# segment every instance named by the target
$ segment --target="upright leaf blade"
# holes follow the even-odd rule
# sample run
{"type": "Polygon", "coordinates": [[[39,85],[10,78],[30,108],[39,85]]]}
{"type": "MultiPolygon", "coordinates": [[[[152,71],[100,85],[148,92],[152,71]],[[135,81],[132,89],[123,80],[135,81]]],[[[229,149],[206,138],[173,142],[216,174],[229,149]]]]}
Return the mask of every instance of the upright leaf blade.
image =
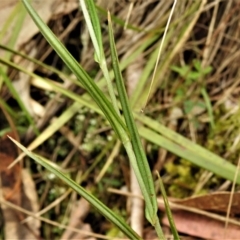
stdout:
{"type": "Polygon", "coordinates": [[[172,231],[173,237],[174,235],[174,240],[180,240],[175,223],[171,212],[170,206],[168,201],[166,192],[161,177],[157,171],[157,175],[159,180],[159,184],[163,198],[164,202],[165,208],[170,225],[172,231]]]}
{"type": "Polygon", "coordinates": [[[109,29],[109,33],[110,45],[112,61],[113,68],[116,80],[116,83],[120,101],[121,103],[124,117],[131,136],[131,141],[137,161],[137,168],[134,168],[136,176],[138,180],[143,193],[146,204],[146,208],[150,217],[149,221],[154,225],[156,220],[157,207],[157,203],[156,198],[152,176],[146,156],[142,146],[141,142],[136,125],[134,121],[132,113],[128,102],[128,98],[123,81],[118,59],[117,52],[115,46],[110,16],[110,13],[108,13],[109,29]],[[141,184],[142,180],[144,184],[141,184]],[[139,170],[140,176],[138,173],[139,170]]]}
{"type": "Polygon", "coordinates": [[[113,106],[113,107],[119,116],[120,116],[120,112],[118,106],[117,100],[115,95],[114,90],[109,73],[107,66],[106,59],[104,52],[102,41],[102,37],[99,18],[98,17],[95,5],[93,0],[80,0],[80,2],[84,16],[90,36],[95,50],[95,60],[98,62],[101,69],[106,80],[109,93],[113,106]]]}
{"type": "Polygon", "coordinates": [[[82,0],[80,0],[80,2],[84,16],[85,20],[87,24],[88,30],[90,34],[94,47],[97,58],[97,62],[99,62],[100,63],[103,56],[103,48],[101,30],[100,25],[94,2],[91,0],[86,0],[88,1],[82,0]]]}

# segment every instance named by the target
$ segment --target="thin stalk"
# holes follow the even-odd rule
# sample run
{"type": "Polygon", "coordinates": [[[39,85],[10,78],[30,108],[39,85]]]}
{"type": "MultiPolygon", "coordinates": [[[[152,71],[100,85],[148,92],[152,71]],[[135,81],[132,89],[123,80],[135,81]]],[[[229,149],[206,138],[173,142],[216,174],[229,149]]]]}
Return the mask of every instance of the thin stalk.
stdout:
{"type": "MultiPolygon", "coordinates": [[[[146,216],[149,221],[154,226],[156,221],[157,215],[157,204],[154,186],[152,177],[148,162],[144,151],[141,142],[139,135],[128,100],[128,98],[124,84],[120,68],[116,49],[114,39],[110,15],[108,12],[109,32],[110,47],[111,51],[112,63],[115,76],[118,93],[123,112],[124,118],[128,129],[130,134],[131,142],[133,148],[134,154],[130,152],[127,154],[132,158],[131,163],[137,165],[132,165],[143,194],[144,198],[146,202],[146,210],[147,215],[146,216]]],[[[126,149],[128,152],[131,149],[126,149]]]]}
{"type": "Polygon", "coordinates": [[[95,56],[96,62],[98,62],[100,67],[102,71],[107,84],[108,90],[113,107],[119,116],[120,116],[120,112],[118,107],[117,100],[115,95],[114,90],[109,73],[106,62],[106,60],[103,48],[101,31],[99,19],[94,2],[91,0],[86,1],[84,0],[80,0],[80,2],[84,16],[90,36],[95,50],[95,56]]]}
{"type": "Polygon", "coordinates": [[[158,172],[156,172],[159,180],[159,184],[161,192],[163,197],[165,208],[167,214],[168,220],[170,224],[173,236],[174,236],[174,240],[180,240],[180,238],[177,231],[176,227],[171,211],[170,206],[168,201],[166,192],[161,177],[158,172]]]}

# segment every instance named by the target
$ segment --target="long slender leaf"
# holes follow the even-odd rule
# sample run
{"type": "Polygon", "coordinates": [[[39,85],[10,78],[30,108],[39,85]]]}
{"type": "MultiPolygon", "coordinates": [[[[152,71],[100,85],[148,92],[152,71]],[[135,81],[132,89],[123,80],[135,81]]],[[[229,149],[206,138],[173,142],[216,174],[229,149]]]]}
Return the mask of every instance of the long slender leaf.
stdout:
{"type": "MultiPolygon", "coordinates": [[[[139,130],[140,135],[146,139],[147,139],[179,156],[184,158],[195,164],[220,176],[233,181],[234,172],[236,171],[236,166],[206,149],[192,142],[188,139],[175,132],[154,120],[142,114],[136,114],[136,112],[133,116],[148,127],[143,129],[141,127],[139,130]],[[153,137],[154,136],[158,136],[158,140],[153,137]],[[152,131],[153,128],[156,132],[152,131]],[[148,130],[147,134],[145,130],[148,130]],[[160,133],[161,135],[157,134],[160,133]]],[[[45,137],[40,136],[40,141],[36,139],[38,141],[33,143],[34,148],[33,148],[31,143],[31,149],[33,149],[43,143],[47,139],[47,135],[49,137],[61,126],[67,121],[76,113],[78,108],[83,104],[96,112],[101,113],[101,111],[96,109],[95,105],[92,105],[89,95],[85,95],[80,97],[73,95],[68,94],[67,91],[58,86],[58,91],[62,92],[64,95],[68,96],[77,102],[73,104],[75,111],[71,111],[71,107],[68,109],[71,114],[67,114],[68,118],[57,128],[58,124],[53,124],[54,130],[50,133],[46,135],[44,134],[45,137]]],[[[0,58],[1,62],[17,69],[26,73],[28,73],[22,69],[17,65],[11,62],[7,61],[0,58]]],[[[238,177],[236,182],[240,183],[240,177],[238,177]]],[[[31,73],[30,74],[34,77],[39,77],[31,73]]],[[[46,132],[49,132],[48,128],[52,128],[49,126],[46,130],[46,132]]]]}
{"type": "Polygon", "coordinates": [[[144,196],[146,202],[146,206],[150,219],[149,220],[154,226],[156,219],[157,207],[157,203],[156,198],[152,176],[146,156],[142,146],[141,142],[136,125],[134,121],[132,113],[128,102],[128,98],[123,81],[116,50],[114,40],[110,16],[110,12],[108,15],[109,27],[109,33],[110,45],[112,61],[113,68],[116,80],[116,83],[120,101],[122,106],[123,114],[128,128],[130,133],[132,145],[136,156],[137,162],[137,167],[133,166],[136,176],[138,180],[144,196]],[[142,180],[144,184],[142,186],[142,180]]]}
{"type": "Polygon", "coordinates": [[[176,227],[171,211],[167,196],[161,177],[157,171],[157,174],[159,181],[160,188],[164,202],[165,207],[167,215],[170,225],[174,238],[174,240],[180,240],[178,233],[176,229],[176,227]]]}
{"type": "MultiPolygon", "coordinates": [[[[47,79],[41,78],[40,76],[28,71],[20,66],[10,61],[0,58],[0,63],[3,63],[22,72],[27,74],[32,77],[36,79],[38,79],[39,82],[43,82],[48,85],[57,93],[61,93],[66,96],[72,99],[81,103],[90,108],[96,112],[100,114],[102,114],[102,112],[98,107],[98,106],[92,103],[91,103],[90,99],[91,99],[89,95],[87,96],[80,96],[62,87],[53,81],[51,81],[47,79]]],[[[12,87],[14,91],[12,92],[13,96],[15,96],[18,100],[18,96],[15,89],[12,86],[11,88],[11,83],[12,82],[8,81],[7,85],[11,91],[12,87]]],[[[23,107],[25,108],[24,104],[22,102],[23,107]]],[[[0,69],[0,75],[1,73],[1,67],[0,69]]]]}
{"type": "MultiPolygon", "coordinates": [[[[189,146],[183,143],[190,141],[186,139],[182,144],[177,144],[173,141],[168,139],[149,129],[145,127],[140,127],[139,131],[141,136],[151,142],[156,144],[177,155],[189,161],[198,166],[208,170],[226,179],[233,181],[234,179],[234,175],[236,171],[236,166],[212,153],[197,145],[193,143],[189,146]],[[195,152],[191,149],[191,145],[198,149],[204,149],[203,151],[195,152]]],[[[237,183],[240,184],[240,174],[238,174],[237,183]]],[[[184,138],[180,135],[175,133],[178,138],[184,138]]]]}
{"type": "Polygon", "coordinates": [[[42,20],[34,9],[30,5],[27,0],[22,1],[26,8],[28,12],[34,21],[45,38],[46,39],[69,68],[77,77],[78,79],[89,93],[94,100],[102,111],[118,135],[122,142],[126,142],[130,140],[129,139],[127,134],[128,130],[118,114],[116,112],[113,107],[109,101],[101,91],[96,84],[89,76],[86,72],[78,63],[67,50],[64,46],[57,38],[42,20]]]}
{"type": "MultiPolygon", "coordinates": [[[[73,81],[71,78],[55,68],[45,64],[35,59],[30,57],[27,55],[20,52],[14,50],[4,45],[0,44],[0,49],[3,49],[7,51],[11,52],[37,64],[38,65],[43,67],[55,73],[64,79],[69,79],[72,81],[73,81]]],[[[122,62],[120,64],[121,70],[124,70],[129,64],[137,59],[140,54],[156,40],[155,37],[151,37],[146,41],[141,44],[134,53],[122,62]]],[[[101,87],[105,86],[105,82],[104,79],[102,79],[96,83],[99,87],[101,87]]],[[[113,76],[113,71],[110,71],[110,77],[112,80],[113,76]]],[[[82,84],[78,81],[75,81],[75,83],[79,85],[82,84]]]]}
{"type": "MultiPolygon", "coordinates": [[[[188,139],[175,132],[156,121],[142,114],[136,114],[135,112],[134,117],[136,118],[142,123],[148,126],[148,134],[145,132],[146,128],[142,129],[141,127],[139,130],[140,135],[146,139],[147,139],[179,156],[184,158],[195,164],[220,176],[233,181],[233,177],[236,170],[236,166],[206,149],[192,142],[188,139]],[[157,140],[152,137],[151,136],[155,136],[155,133],[159,138],[157,140]],[[150,133],[150,138],[147,137],[150,133]],[[153,129],[157,132],[150,130],[153,129]],[[158,131],[161,135],[157,134],[158,131]]],[[[101,111],[95,107],[97,106],[91,104],[90,97],[86,95],[80,97],[75,94],[71,94],[69,91],[62,88],[58,86],[55,87],[59,90],[58,91],[76,101],[76,108],[82,104],[99,113],[101,113],[101,111]]],[[[17,65],[9,61],[0,58],[0,62],[31,75],[35,78],[39,78],[39,76],[29,73],[24,69],[17,65]]],[[[38,146],[42,143],[47,139],[40,137],[41,141],[38,141],[38,145],[33,146],[38,146]]],[[[240,183],[240,175],[237,179],[237,182],[240,183]]],[[[55,131],[59,128],[55,128],[54,127],[55,131]]],[[[48,137],[52,135],[48,135],[48,137]]],[[[50,133],[53,134],[53,132],[50,133]]]]}
{"type": "Polygon", "coordinates": [[[49,162],[42,158],[41,158],[28,150],[23,146],[15,140],[10,137],[9,137],[16,145],[30,157],[38,163],[40,164],[51,172],[53,173],[67,184],[84,198],[91,204],[104,216],[118,227],[127,236],[131,239],[141,239],[138,234],[131,229],[119,216],[106,206],[99,200],[92,195],[74,181],[68,177],[52,165],[50,161],[49,162]]]}
{"type": "Polygon", "coordinates": [[[96,10],[95,5],[93,0],[80,0],[80,2],[84,16],[84,17],[86,21],[88,30],[90,34],[92,42],[94,46],[95,52],[95,57],[97,62],[98,62],[106,81],[109,93],[113,107],[119,116],[120,116],[120,112],[118,106],[117,101],[114,90],[111,80],[110,75],[108,70],[102,42],[102,37],[99,18],[96,10]]]}
{"type": "Polygon", "coordinates": [[[80,2],[85,20],[87,25],[88,29],[92,42],[94,46],[95,52],[97,59],[95,60],[100,63],[103,56],[103,51],[102,38],[100,25],[97,13],[96,12],[95,6],[92,0],[86,0],[88,1],[82,0],[80,0],[80,2]]]}

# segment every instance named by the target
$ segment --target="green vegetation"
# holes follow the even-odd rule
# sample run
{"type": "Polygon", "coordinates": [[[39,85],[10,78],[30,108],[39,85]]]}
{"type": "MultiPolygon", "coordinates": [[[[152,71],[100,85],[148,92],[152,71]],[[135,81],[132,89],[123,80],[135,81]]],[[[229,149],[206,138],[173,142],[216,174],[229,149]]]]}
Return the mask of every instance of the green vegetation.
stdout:
{"type": "MultiPolygon", "coordinates": [[[[155,21],[156,16],[151,18],[149,9],[159,7],[158,3],[149,4],[145,14],[149,15],[150,21],[144,25],[134,12],[125,33],[122,29],[125,23],[121,10],[112,9],[111,16],[103,7],[95,6],[94,1],[80,1],[80,13],[84,20],[79,20],[83,36],[76,37],[82,43],[81,50],[84,54],[78,59],[41,19],[28,1],[24,0],[22,2],[43,36],[37,35],[43,41],[47,41],[55,51],[51,60],[43,62],[13,49],[14,44],[0,45],[7,55],[0,57],[1,90],[7,89],[11,98],[0,97],[0,107],[6,112],[0,116],[4,120],[0,130],[0,136],[5,135],[14,126],[21,138],[21,144],[12,140],[23,152],[19,157],[25,159],[25,164],[35,178],[40,204],[42,208],[69,192],[58,206],[58,210],[53,208],[44,215],[47,219],[54,215],[57,223],[68,224],[72,202],[80,198],[70,188],[89,201],[95,207],[90,210],[87,222],[104,222],[102,215],[111,222],[96,227],[93,231],[110,238],[126,236],[131,239],[143,239],[131,227],[128,220],[130,214],[125,197],[117,197],[107,191],[108,188],[120,188],[129,184],[130,166],[134,171],[144,197],[146,226],[153,226],[160,240],[164,238],[158,213],[157,196],[164,196],[168,217],[176,240],[178,237],[167,201],[167,196],[182,198],[215,190],[221,187],[226,180],[233,181],[240,147],[239,134],[239,106],[236,67],[230,60],[221,65],[222,56],[218,56],[214,47],[209,51],[216,55],[214,59],[211,54],[205,57],[207,45],[202,48],[203,40],[211,33],[207,33],[202,37],[201,23],[204,13],[205,1],[196,1],[188,4],[178,3],[163,45],[163,52],[159,62],[147,105],[143,112],[139,111],[145,105],[158,53],[159,43],[163,35],[171,8],[170,3],[161,14],[161,18],[155,21]],[[45,111],[41,117],[31,115],[13,84],[10,76],[13,71],[24,73],[35,80],[30,83],[32,97],[43,106],[45,111]],[[30,71],[14,61],[12,56],[17,56],[35,65],[35,71],[30,71]],[[130,87],[134,74],[138,74],[131,93],[130,87]],[[156,170],[163,177],[159,181],[152,170],[156,170]],[[11,119],[12,125],[6,121],[4,115],[11,119]],[[83,42],[84,37],[88,40],[87,44],[83,42]],[[54,109],[51,116],[46,115],[54,109]]],[[[42,225],[42,236],[47,239],[59,239],[63,233],[62,227],[51,228],[46,224],[42,225]]],[[[240,184],[240,173],[235,181],[240,184]]],[[[21,24],[25,15],[19,16],[21,24]]],[[[140,7],[141,3],[136,3],[136,8],[140,7]]],[[[18,35],[20,26],[14,34],[18,35]]],[[[43,50],[38,49],[41,56],[43,50]]]]}

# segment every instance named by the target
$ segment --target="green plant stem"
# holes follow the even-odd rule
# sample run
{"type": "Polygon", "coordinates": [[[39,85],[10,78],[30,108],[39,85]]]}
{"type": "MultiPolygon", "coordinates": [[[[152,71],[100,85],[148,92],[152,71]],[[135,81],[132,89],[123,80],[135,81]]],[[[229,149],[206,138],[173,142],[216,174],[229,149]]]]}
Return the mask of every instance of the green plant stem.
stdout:
{"type": "Polygon", "coordinates": [[[156,213],[155,212],[153,208],[151,200],[147,189],[139,168],[137,160],[131,142],[129,141],[130,142],[126,142],[123,144],[124,146],[130,161],[131,165],[131,166],[133,169],[137,179],[143,195],[144,197],[145,202],[146,206],[146,216],[149,222],[153,225],[155,224],[154,222],[156,213]]]}
{"type": "Polygon", "coordinates": [[[95,57],[97,62],[98,62],[101,69],[105,78],[107,85],[111,101],[113,105],[113,107],[118,115],[120,116],[120,112],[118,107],[117,100],[115,95],[114,90],[109,73],[106,62],[102,41],[102,37],[99,19],[96,10],[94,1],[92,0],[84,1],[86,0],[80,0],[80,2],[84,16],[88,29],[91,38],[95,51],[95,57]]]}
{"type": "Polygon", "coordinates": [[[159,219],[157,218],[154,226],[157,234],[159,238],[159,240],[165,240],[166,239],[163,233],[162,229],[160,225],[159,219]]]}
{"type": "Polygon", "coordinates": [[[112,64],[115,76],[118,93],[123,112],[124,118],[130,134],[131,144],[133,146],[125,146],[128,153],[129,158],[141,189],[146,203],[146,216],[149,221],[154,227],[157,216],[157,204],[154,186],[152,177],[149,165],[144,151],[142,145],[136,125],[133,116],[132,111],[129,105],[128,98],[124,84],[121,72],[117,54],[111,22],[110,13],[108,13],[109,31],[110,48],[111,52],[112,64]]]}
{"type": "Polygon", "coordinates": [[[118,114],[120,117],[120,113],[119,108],[117,102],[116,96],[115,96],[113,87],[109,73],[109,71],[108,71],[105,58],[100,62],[100,68],[101,68],[106,81],[109,93],[113,106],[115,110],[118,114]]]}
{"type": "Polygon", "coordinates": [[[167,196],[160,174],[157,172],[156,171],[159,181],[159,183],[160,187],[164,202],[165,208],[167,214],[168,220],[169,221],[173,236],[174,236],[174,240],[180,240],[176,227],[171,211],[170,206],[168,201],[167,196]]]}

